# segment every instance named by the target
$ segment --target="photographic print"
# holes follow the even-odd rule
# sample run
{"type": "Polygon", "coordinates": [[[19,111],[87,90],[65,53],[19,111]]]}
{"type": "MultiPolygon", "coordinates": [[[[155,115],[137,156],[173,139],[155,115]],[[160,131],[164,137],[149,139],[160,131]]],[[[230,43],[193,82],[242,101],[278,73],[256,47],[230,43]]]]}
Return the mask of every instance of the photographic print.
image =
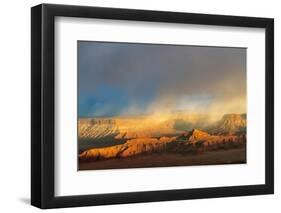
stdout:
{"type": "Polygon", "coordinates": [[[78,41],[77,49],[78,61],[78,116],[77,120],[78,126],[78,170],[89,170],[180,166],[213,165],[224,164],[246,164],[247,120],[246,81],[246,48],[230,47],[197,46],[183,45],[128,43],[89,41],[78,41]]]}
{"type": "Polygon", "coordinates": [[[118,8],[49,4],[40,4],[31,8],[31,205],[44,209],[115,204],[150,202],[272,194],[274,193],[274,18],[269,18],[212,14],[180,13],[172,11],[159,11],[118,8]]]}

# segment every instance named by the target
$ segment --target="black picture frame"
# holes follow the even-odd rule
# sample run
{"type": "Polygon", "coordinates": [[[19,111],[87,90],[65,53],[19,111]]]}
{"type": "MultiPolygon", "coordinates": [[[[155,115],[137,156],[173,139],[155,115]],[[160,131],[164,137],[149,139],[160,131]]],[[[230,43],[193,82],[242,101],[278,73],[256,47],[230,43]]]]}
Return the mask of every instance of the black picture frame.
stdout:
{"type": "Polygon", "coordinates": [[[148,202],[190,199],[207,198],[269,194],[274,193],[274,20],[270,18],[264,18],[232,16],[186,13],[141,10],[119,9],[96,7],[74,6],[46,4],[42,4],[31,8],[31,113],[31,204],[42,209],[51,208],[114,204],[148,202]],[[57,16],[70,17],[97,18],[107,19],[172,23],[246,27],[255,28],[264,28],[266,33],[265,64],[266,105],[265,144],[265,184],[257,185],[235,186],[215,187],[211,188],[185,189],[121,193],[101,194],[64,196],[56,197],[54,194],[55,185],[54,156],[55,113],[54,56],[54,21],[57,16]]]}

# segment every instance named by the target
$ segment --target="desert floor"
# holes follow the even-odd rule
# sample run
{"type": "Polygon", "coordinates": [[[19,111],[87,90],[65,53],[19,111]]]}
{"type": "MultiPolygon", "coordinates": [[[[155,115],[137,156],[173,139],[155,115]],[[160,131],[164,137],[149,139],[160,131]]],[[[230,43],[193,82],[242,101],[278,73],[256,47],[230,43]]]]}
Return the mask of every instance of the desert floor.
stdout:
{"type": "Polygon", "coordinates": [[[246,148],[238,148],[236,149],[224,150],[208,152],[203,154],[193,155],[171,154],[164,153],[160,154],[150,154],[142,155],[131,157],[126,158],[110,159],[100,161],[88,162],[79,162],[78,165],[79,170],[89,170],[112,169],[137,168],[159,167],[176,166],[206,165],[223,164],[235,164],[246,163],[246,148]]]}

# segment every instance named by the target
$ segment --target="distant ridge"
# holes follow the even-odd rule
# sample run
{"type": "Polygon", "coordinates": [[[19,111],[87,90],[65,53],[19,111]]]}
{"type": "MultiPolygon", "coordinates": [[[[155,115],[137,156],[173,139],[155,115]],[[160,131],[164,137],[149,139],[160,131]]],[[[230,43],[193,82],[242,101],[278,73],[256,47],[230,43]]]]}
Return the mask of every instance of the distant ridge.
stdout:
{"type": "Polygon", "coordinates": [[[119,130],[117,125],[116,124],[115,120],[111,119],[100,119],[82,118],[84,119],[79,119],[78,124],[79,137],[82,138],[101,138],[110,136],[112,137],[119,133],[119,130]]]}
{"type": "Polygon", "coordinates": [[[207,137],[211,134],[229,134],[244,133],[246,132],[247,118],[247,114],[225,114],[220,120],[214,123],[210,124],[207,117],[194,116],[168,117],[163,120],[157,118],[149,117],[123,118],[80,118],[78,122],[78,133],[80,139],[87,140],[108,138],[119,140],[124,140],[136,138],[158,137],[165,136],[171,136],[185,134],[184,137],[193,140],[202,137],[207,137]]]}
{"type": "Polygon", "coordinates": [[[246,130],[247,122],[247,118],[246,114],[225,114],[222,118],[222,119],[217,122],[211,127],[210,128],[210,132],[213,133],[221,134],[226,133],[245,132],[246,130]]]}

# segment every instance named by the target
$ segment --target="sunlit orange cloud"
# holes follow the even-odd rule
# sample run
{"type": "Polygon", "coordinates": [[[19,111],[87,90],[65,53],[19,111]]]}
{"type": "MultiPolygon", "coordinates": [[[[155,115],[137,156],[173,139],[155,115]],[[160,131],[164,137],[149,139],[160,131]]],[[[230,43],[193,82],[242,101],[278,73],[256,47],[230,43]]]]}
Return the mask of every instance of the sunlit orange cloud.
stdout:
{"type": "MultiPolygon", "coordinates": [[[[215,98],[206,103],[201,101],[194,101],[187,98],[185,103],[180,102],[175,97],[163,97],[156,100],[152,103],[146,111],[146,114],[163,119],[168,117],[172,114],[179,112],[186,114],[204,114],[208,115],[214,119],[221,117],[225,114],[234,113],[246,113],[247,104],[246,103],[246,95],[240,95],[240,96],[215,98]],[[179,102],[180,104],[180,109],[179,106],[179,102]]],[[[132,105],[123,113],[128,115],[129,114],[133,115],[142,110],[136,105],[132,105]]]]}

